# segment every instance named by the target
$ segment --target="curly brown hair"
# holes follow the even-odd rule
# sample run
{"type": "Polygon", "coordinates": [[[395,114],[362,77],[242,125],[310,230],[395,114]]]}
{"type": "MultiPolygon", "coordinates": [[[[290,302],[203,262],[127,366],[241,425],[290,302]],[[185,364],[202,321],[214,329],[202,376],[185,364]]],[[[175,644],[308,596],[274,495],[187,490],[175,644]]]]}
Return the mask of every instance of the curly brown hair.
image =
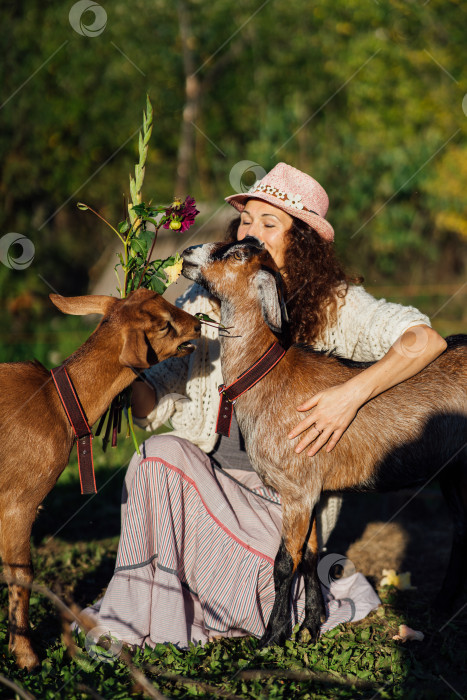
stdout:
{"type": "MultiPolygon", "coordinates": [[[[349,284],[360,284],[364,278],[347,275],[337,257],[333,243],[325,240],[306,222],[292,216],[293,222],[287,233],[287,242],[282,276],[285,290],[285,295],[290,324],[290,341],[311,344],[316,340],[322,339],[326,327],[334,322],[336,318],[338,299],[346,296],[349,284]]],[[[226,234],[226,241],[236,241],[240,217],[236,217],[229,223],[226,234]]]]}

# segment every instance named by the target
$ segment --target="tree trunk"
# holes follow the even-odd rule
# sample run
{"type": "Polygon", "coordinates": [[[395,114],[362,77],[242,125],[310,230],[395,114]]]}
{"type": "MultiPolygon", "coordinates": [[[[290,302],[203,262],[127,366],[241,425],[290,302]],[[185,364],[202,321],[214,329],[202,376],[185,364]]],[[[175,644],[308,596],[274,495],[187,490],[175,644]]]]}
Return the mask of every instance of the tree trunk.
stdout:
{"type": "Polygon", "coordinates": [[[183,0],[178,0],[177,5],[179,20],[185,81],[185,98],[177,160],[177,168],[175,189],[174,196],[185,197],[188,191],[195,153],[195,129],[194,124],[199,114],[201,98],[201,85],[200,81],[195,73],[196,69],[193,50],[194,40],[187,3],[183,0]]]}

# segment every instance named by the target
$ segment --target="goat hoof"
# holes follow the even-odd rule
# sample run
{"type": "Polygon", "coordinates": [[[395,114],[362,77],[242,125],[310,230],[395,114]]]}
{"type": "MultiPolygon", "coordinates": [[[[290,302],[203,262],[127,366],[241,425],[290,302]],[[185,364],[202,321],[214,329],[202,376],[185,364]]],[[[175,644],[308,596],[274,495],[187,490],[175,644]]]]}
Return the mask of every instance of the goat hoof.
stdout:
{"type": "Polygon", "coordinates": [[[318,641],[320,634],[320,624],[314,621],[310,621],[304,620],[299,630],[299,637],[303,642],[307,643],[314,644],[318,641]]]}
{"type": "Polygon", "coordinates": [[[279,631],[275,631],[271,628],[267,628],[260,640],[260,646],[270,646],[274,645],[283,646],[287,638],[286,632],[279,631]]]}

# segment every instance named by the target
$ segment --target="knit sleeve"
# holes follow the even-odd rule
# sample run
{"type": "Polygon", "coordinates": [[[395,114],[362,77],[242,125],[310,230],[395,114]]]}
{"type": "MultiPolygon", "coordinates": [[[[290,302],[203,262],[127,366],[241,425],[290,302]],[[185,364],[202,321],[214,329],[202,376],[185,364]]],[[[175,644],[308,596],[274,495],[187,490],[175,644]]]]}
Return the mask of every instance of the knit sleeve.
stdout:
{"type": "MultiPolygon", "coordinates": [[[[183,410],[183,404],[190,401],[188,384],[190,376],[190,368],[193,363],[193,356],[203,352],[206,341],[206,333],[207,327],[203,324],[200,339],[192,342],[196,345],[194,352],[182,358],[170,358],[153,366],[144,372],[144,377],[153,385],[156,396],[156,404],[153,410],[144,418],[134,418],[136,424],[149,431],[153,431],[169,421],[177,411],[183,410]]],[[[175,302],[177,306],[192,314],[201,311],[216,319],[216,309],[212,304],[206,291],[198,285],[194,284],[181,296],[175,302]]]]}
{"type": "Polygon", "coordinates": [[[337,331],[336,336],[341,342],[341,348],[335,347],[336,351],[346,357],[359,361],[375,361],[381,359],[400,336],[411,327],[423,324],[431,326],[429,318],[414,307],[388,302],[384,299],[376,299],[362,287],[353,285],[349,288],[343,304],[338,311],[337,331]]]}

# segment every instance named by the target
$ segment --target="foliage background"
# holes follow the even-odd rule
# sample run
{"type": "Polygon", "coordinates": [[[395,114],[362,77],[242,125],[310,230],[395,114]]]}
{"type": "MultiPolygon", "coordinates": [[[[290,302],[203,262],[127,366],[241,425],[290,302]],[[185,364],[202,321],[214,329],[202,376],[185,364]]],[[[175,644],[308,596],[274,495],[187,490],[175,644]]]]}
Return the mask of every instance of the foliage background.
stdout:
{"type": "MultiPolygon", "coordinates": [[[[113,221],[121,220],[129,173],[137,155],[137,131],[147,91],[154,105],[155,123],[145,182],[146,197],[163,202],[188,193],[217,208],[233,190],[228,176],[237,162],[250,159],[268,170],[281,159],[313,174],[328,189],[331,205],[328,216],[337,231],[336,244],[346,265],[365,276],[367,284],[449,284],[448,297],[464,282],[467,258],[467,174],[465,133],[467,77],[463,49],[467,8],[458,0],[401,1],[308,0],[267,0],[254,4],[246,0],[175,0],[137,0],[130,4],[116,0],[105,5],[108,25],[97,37],[80,36],[71,26],[68,18],[71,2],[3,2],[0,44],[2,58],[0,158],[0,235],[12,231],[28,236],[35,244],[36,257],[29,269],[17,271],[0,264],[1,327],[23,330],[33,316],[33,329],[51,311],[47,296],[51,287],[64,294],[86,293],[91,274],[112,236],[95,218],[76,210],[76,200],[85,200],[113,221]]],[[[437,298],[423,310],[432,313],[439,307],[437,298]]],[[[88,11],[81,18],[88,25],[95,17],[88,11]]],[[[467,320],[457,309],[455,321],[467,320]]]]}

